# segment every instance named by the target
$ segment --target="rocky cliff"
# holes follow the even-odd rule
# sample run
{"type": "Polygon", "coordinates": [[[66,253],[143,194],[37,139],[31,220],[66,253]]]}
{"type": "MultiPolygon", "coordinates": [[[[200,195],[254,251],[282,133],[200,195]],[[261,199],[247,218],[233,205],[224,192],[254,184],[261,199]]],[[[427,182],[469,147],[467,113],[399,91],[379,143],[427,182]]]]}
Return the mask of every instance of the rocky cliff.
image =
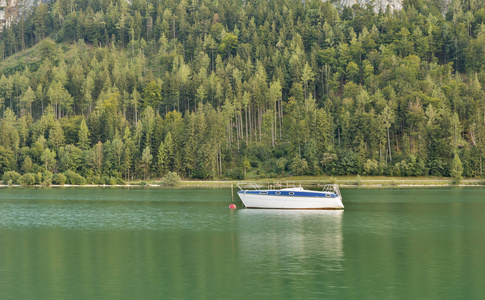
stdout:
{"type": "Polygon", "coordinates": [[[0,26],[3,28],[4,25],[8,25],[12,19],[13,8],[16,8],[18,0],[0,0],[0,26]]]}
{"type": "Polygon", "coordinates": [[[4,26],[8,26],[11,22],[17,19],[20,14],[28,10],[39,2],[38,0],[0,0],[0,32],[4,26]]]}
{"type": "MultiPolygon", "coordinates": [[[[374,5],[374,9],[375,11],[379,11],[379,9],[386,10],[388,6],[391,10],[401,10],[402,8],[402,4],[403,0],[373,0],[374,5]]],[[[352,6],[356,4],[358,4],[361,6],[365,7],[368,3],[372,2],[372,0],[340,0],[340,5],[345,6],[352,6]]]]}

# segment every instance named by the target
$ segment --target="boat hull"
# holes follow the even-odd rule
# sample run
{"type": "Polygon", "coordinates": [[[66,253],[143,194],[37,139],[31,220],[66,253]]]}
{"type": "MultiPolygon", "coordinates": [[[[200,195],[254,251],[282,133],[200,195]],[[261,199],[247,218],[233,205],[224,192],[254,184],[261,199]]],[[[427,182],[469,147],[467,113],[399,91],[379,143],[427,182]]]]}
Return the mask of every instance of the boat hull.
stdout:
{"type": "Polygon", "coordinates": [[[341,197],[316,197],[294,196],[278,196],[268,195],[252,194],[241,192],[237,192],[244,205],[248,208],[277,209],[342,209],[344,208],[341,197]]]}

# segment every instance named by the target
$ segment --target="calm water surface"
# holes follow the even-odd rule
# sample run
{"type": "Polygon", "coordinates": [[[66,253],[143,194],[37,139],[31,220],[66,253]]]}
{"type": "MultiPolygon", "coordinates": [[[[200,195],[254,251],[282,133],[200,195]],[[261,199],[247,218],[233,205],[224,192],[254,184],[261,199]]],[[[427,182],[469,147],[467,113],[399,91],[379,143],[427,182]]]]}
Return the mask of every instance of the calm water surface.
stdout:
{"type": "Polygon", "coordinates": [[[346,211],[299,211],[228,209],[230,190],[197,190],[52,188],[47,189],[1,188],[0,193],[0,299],[485,299],[485,188],[342,189],[346,211]]]}

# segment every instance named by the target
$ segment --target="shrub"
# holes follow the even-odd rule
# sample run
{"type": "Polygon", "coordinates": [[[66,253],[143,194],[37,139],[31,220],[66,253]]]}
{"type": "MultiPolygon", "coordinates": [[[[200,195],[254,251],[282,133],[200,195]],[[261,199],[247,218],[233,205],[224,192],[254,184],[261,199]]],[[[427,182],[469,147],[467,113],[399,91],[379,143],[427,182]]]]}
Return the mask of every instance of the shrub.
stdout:
{"type": "Polygon", "coordinates": [[[6,171],[2,177],[4,184],[10,184],[8,185],[17,184],[19,179],[21,176],[18,172],[14,171],[6,171]],[[11,184],[9,183],[11,180],[11,184]]]}
{"type": "Polygon", "coordinates": [[[307,161],[303,158],[296,156],[293,160],[291,164],[291,169],[294,174],[298,176],[299,175],[303,175],[306,170],[308,169],[308,165],[307,161]]]}
{"type": "Polygon", "coordinates": [[[463,168],[462,163],[458,155],[456,153],[451,164],[450,173],[453,178],[452,184],[455,185],[459,185],[461,180],[462,180],[463,168]]]}
{"type": "Polygon", "coordinates": [[[267,176],[266,172],[262,169],[257,169],[256,173],[259,179],[260,178],[266,178],[267,176]]]}
{"type": "Polygon", "coordinates": [[[284,157],[279,157],[281,158],[277,159],[275,165],[279,174],[282,175],[285,173],[287,162],[288,164],[288,160],[284,157]]]}
{"type": "Polygon", "coordinates": [[[176,186],[180,185],[180,182],[181,180],[179,176],[176,172],[168,172],[162,179],[162,181],[163,185],[172,186],[176,186]]]}
{"type": "Polygon", "coordinates": [[[278,177],[278,174],[276,173],[272,172],[267,174],[267,178],[274,178],[278,177]]]}
{"type": "Polygon", "coordinates": [[[66,182],[73,185],[82,185],[86,184],[86,180],[82,176],[75,172],[70,170],[63,172],[67,179],[66,182]]]}
{"type": "Polygon", "coordinates": [[[20,185],[25,185],[23,186],[30,185],[35,185],[36,183],[37,176],[35,174],[31,173],[26,173],[19,177],[18,181],[20,185]]]}
{"type": "Polygon", "coordinates": [[[52,182],[57,185],[62,185],[66,184],[67,179],[65,175],[61,173],[56,173],[58,174],[53,175],[53,179],[52,182]]]}
{"type": "Polygon", "coordinates": [[[42,182],[42,173],[38,172],[39,173],[34,173],[35,179],[35,184],[41,184],[42,182]]]}
{"type": "Polygon", "coordinates": [[[102,175],[98,184],[102,184],[109,185],[110,183],[110,177],[106,175],[102,175]]]}
{"type": "Polygon", "coordinates": [[[244,173],[243,169],[239,167],[240,168],[230,169],[226,171],[226,176],[230,178],[231,179],[236,180],[240,180],[244,179],[244,173]]]}
{"type": "Polygon", "coordinates": [[[356,180],[356,184],[357,186],[361,186],[362,184],[361,180],[360,175],[357,175],[356,180]]]}
{"type": "Polygon", "coordinates": [[[42,185],[47,186],[48,186],[52,185],[53,179],[53,174],[51,172],[47,171],[46,171],[42,173],[42,179],[41,181],[42,185]]]}
{"type": "Polygon", "coordinates": [[[109,185],[116,185],[117,183],[116,178],[114,177],[110,177],[109,180],[109,185]]]}
{"type": "Polygon", "coordinates": [[[98,185],[103,184],[105,183],[101,182],[101,179],[99,175],[87,175],[86,180],[87,184],[98,185]]]}
{"type": "Polygon", "coordinates": [[[363,168],[365,172],[366,175],[376,175],[376,174],[378,171],[379,164],[378,164],[377,160],[373,159],[367,159],[366,163],[364,163],[363,168]]]}

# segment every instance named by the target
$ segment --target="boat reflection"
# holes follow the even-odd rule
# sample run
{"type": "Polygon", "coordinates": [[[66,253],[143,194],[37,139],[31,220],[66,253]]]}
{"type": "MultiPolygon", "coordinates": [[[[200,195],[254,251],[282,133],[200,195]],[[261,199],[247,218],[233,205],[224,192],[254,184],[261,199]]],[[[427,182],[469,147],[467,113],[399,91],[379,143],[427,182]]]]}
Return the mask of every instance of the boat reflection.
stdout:
{"type": "Polygon", "coordinates": [[[342,226],[343,210],[256,210],[244,209],[238,211],[239,245],[239,254],[242,259],[256,262],[271,268],[277,266],[287,272],[297,273],[312,269],[341,270],[344,257],[343,247],[342,226]]]}

